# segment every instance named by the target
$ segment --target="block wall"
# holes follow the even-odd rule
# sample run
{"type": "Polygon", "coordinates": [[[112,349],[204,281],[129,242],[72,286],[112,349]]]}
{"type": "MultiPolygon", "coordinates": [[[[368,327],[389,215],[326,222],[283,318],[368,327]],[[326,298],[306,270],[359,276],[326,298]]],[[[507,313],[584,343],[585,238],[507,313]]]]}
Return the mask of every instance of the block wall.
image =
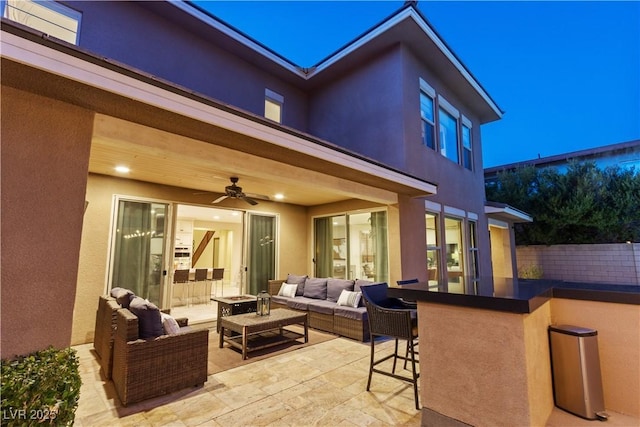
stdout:
{"type": "Polygon", "coordinates": [[[640,243],[624,244],[570,245],[560,245],[546,246],[538,245],[517,247],[517,261],[518,271],[535,267],[542,268],[542,279],[559,280],[577,282],[635,285],[640,285],[640,243]]]}

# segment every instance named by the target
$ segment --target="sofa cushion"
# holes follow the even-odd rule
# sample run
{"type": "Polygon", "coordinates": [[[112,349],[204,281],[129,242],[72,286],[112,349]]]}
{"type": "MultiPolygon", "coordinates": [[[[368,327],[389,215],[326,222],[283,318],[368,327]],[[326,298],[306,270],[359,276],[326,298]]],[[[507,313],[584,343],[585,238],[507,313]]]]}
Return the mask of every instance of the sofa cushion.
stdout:
{"type": "Polygon", "coordinates": [[[333,311],[336,306],[336,303],[328,300],[320,300],[312,299],[308,304],[308,311],[311,311],[319,313],[332,315],[333,311]]]}
{"type": "Polygon", "coordinates": [[[296,294],[298,286],[297,284],[293,284],[283,283],[278,293],[278,296],[282,296],[292,298],[296,296],[296,294]]]}
{"type": "Polygon", "coordinates": [[[291,298],[279,295],[273,295],[271,298],[271,302],[279,304],[286,305],[287,303],[291,298]]]}
{"type": "Polygon", "coordinates": [[[173,335],[179,333],[181,329],[178,323],[175,318],[170,315],[166,313],[161,313],[161,315],[164,333],[168,335],[173,335]]]}
{"type": "Polygon", "coordinates": [[[358,307],[356,308],[344,306],[336,306],[334,309],[334,316],[338,316],[356,320],[361,321],[367,321],[367,313],[365,307],[358,307]]]}
{"type": "Polygon", "coordinates": [[[143,339],[150,338],[154,338],[164,334],[161,312],[156,305],[140,297],[134,297],[131,301],[129,308],[130,312],[138,317],[139,333],[139,337],[143,339]]]}
{"type": "Polygon", "coordinates": [[[124,308],[129,308],[130,303],[131,299],[135,296],[132,290],[118,287],[114,287],[116,288],[112,288],[110,295],[115,298],[119,305],[124,308]]]}
{"type": "Polygon", "coordinates": [[[343,290],[337,302],[337,306],[346,306],[356,308],[358,307],[363,293],[353,291],[343,290]]]}
{"type": "Polygon", "coordinates": [[[288,308],[290,308],[296,310],[307,311],[309,303],[314,301],[313,299],[302,297],[295,297],[297,298],[292,298],[288,299],[286,303],[288,308]]]}
{"type": "Polygon", "coordinates": [[[337,302],[343,290],[352,291],[354,290],[354,281],[350,280],[329,278],[327,281],[327,294],[326,298],[328,301],[337,302]]]}
{"type": "Polygon", "coordinates": [[[307,275],[296,275],[288,274],[287,278],[286,283],[291,284],[297,284],[298,286],[296,293],[297,296],[302,296],[303,294],[304,289],[306,281],[308,277],[307,275]]]}
{"type": "Polygon", "coordinates": [[[311,298],[325,300],[327,296],[327,278],[307,278],[303,292],[303,296],[307,298],[311,298]]]}

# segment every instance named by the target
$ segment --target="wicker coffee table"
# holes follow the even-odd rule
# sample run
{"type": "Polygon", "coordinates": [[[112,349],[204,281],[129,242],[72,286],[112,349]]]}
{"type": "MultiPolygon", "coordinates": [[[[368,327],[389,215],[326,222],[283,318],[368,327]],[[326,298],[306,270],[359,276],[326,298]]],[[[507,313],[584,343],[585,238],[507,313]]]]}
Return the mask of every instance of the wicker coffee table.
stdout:
{"type": "Polygon", "coordinates": [[[219,318],[217,322],[220,326],[219,339],[219,347],[223,348],[224,342],[242,350],[242,359],[247,359],[248,352],[270,347],[295,340],[304,337],[304,342],[308,343],[308,329],[307,314],[287,309],[274,309],[268,316],[259,316],[255,313],[240,314],[219,318]],[[284,328],[287,325],[300,324],[304,326],[304,335],[284,328]],[[237,336],[226,336],[225,329],[242,334],[237,336]]]}

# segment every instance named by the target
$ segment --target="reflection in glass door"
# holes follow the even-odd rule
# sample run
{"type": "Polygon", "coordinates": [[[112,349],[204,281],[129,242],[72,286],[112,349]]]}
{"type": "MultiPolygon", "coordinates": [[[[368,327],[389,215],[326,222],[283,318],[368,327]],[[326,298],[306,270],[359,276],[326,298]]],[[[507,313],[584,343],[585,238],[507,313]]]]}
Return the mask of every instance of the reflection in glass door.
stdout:
{"type": "Polygon", "coordinates": [[[115,232],[113,236],[109,288],[120,287],[130,289],[137,295],[149,300],[160,307],[163,288],[164,255],[165,251],[166,223],[165,218],[168,211],[168,204],[117,199],[117,208],[115,222],[115,232]]]}

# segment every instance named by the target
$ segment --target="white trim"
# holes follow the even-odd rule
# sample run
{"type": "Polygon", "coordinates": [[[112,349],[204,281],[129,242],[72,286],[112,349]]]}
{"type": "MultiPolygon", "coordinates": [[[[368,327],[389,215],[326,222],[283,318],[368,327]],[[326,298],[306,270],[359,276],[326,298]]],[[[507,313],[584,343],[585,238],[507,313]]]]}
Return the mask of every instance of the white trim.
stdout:
{"type": "Polygon", "coordinates": [[[471,120],[467,118],[463,113],[461,116],[461,120],[463,125],[470,129],[472,129],[472,124],[471,120]]]}
{"type": "Polygon", "coordinates": [[[456,216],[460,218],[464,218],[466,217],[466,213],[465,211],[461,209],[448,206],[444,205],[444,213],[447,215],[452,215],[456,216]]]}
{"type": "Polygon", "coordinates": [[[281,95],[267,88],[265,88],[265,97],[280,104],[284,104],[284,96],[281,95]]]}
{"type": "Polygon", "coordinates": [[[307,76],[302,69],[288,62],[264,47],[203,12],[186,3],[182,0],[170,1],[168,3],[174,6],[214,28],[238,42],[244,45],[258,53],[299,77],[307,80],[307,76]]]}
{"type": "Polygon", "coordinates": [[[529,215],[512,207],[508,206],[502,207],[489,206],[485,205],[485,214],[489,216],[493,215],[497,215],[508,216],[512,222],[533,222],[533,218],[529,215]]]}
{"type": "Polygon", "coordinates": [[[438,99],[439,107],[443,108],[446,111],[457,119],[461,118],[460,117],[460,113],[459,110],[446,100],[442,95],[438,94],[437,99],[438,99]]]}
{"type": "Polygon", "coordinates": [[[0,38],[0,52],[2,57],[39,69],[118,95],[226,129],[278,146],[368,174],[427,193],[437,194],[436,185],[405,175],[343,152],[338,151],[273,127],[244,118],[238,115],[164,89],[58,51],[3,31],[0,38]]]}
{"type": "Polygon", "coordinates": [[[436,93],[435,89],[431,86],[424,80],[420,77],[419,80],[420,90],[424,92],[428,95],[433,99],[436,97],[436,93]]]}
{"type": "Polygon", "coordinates": [[[425,200],[425,209],[429,211],[431,211],[435,213],[441,213],[442,209],[442,205],[439,203],[427,200],[425,200]]]}
{"type": "Polygon", "coordinates": [[[471,212],[467,212],[467,218],[474,221],[477,221],[479,217],[478,214],[471,212]]]}
{"type": "Polygon", "coordinates": [[[489,226],[500,227],[498,228],[508,229],[509,227],[508,223],[503,221],[498,220],[491,218],[489,218],[488,223],[489,226]]]}

